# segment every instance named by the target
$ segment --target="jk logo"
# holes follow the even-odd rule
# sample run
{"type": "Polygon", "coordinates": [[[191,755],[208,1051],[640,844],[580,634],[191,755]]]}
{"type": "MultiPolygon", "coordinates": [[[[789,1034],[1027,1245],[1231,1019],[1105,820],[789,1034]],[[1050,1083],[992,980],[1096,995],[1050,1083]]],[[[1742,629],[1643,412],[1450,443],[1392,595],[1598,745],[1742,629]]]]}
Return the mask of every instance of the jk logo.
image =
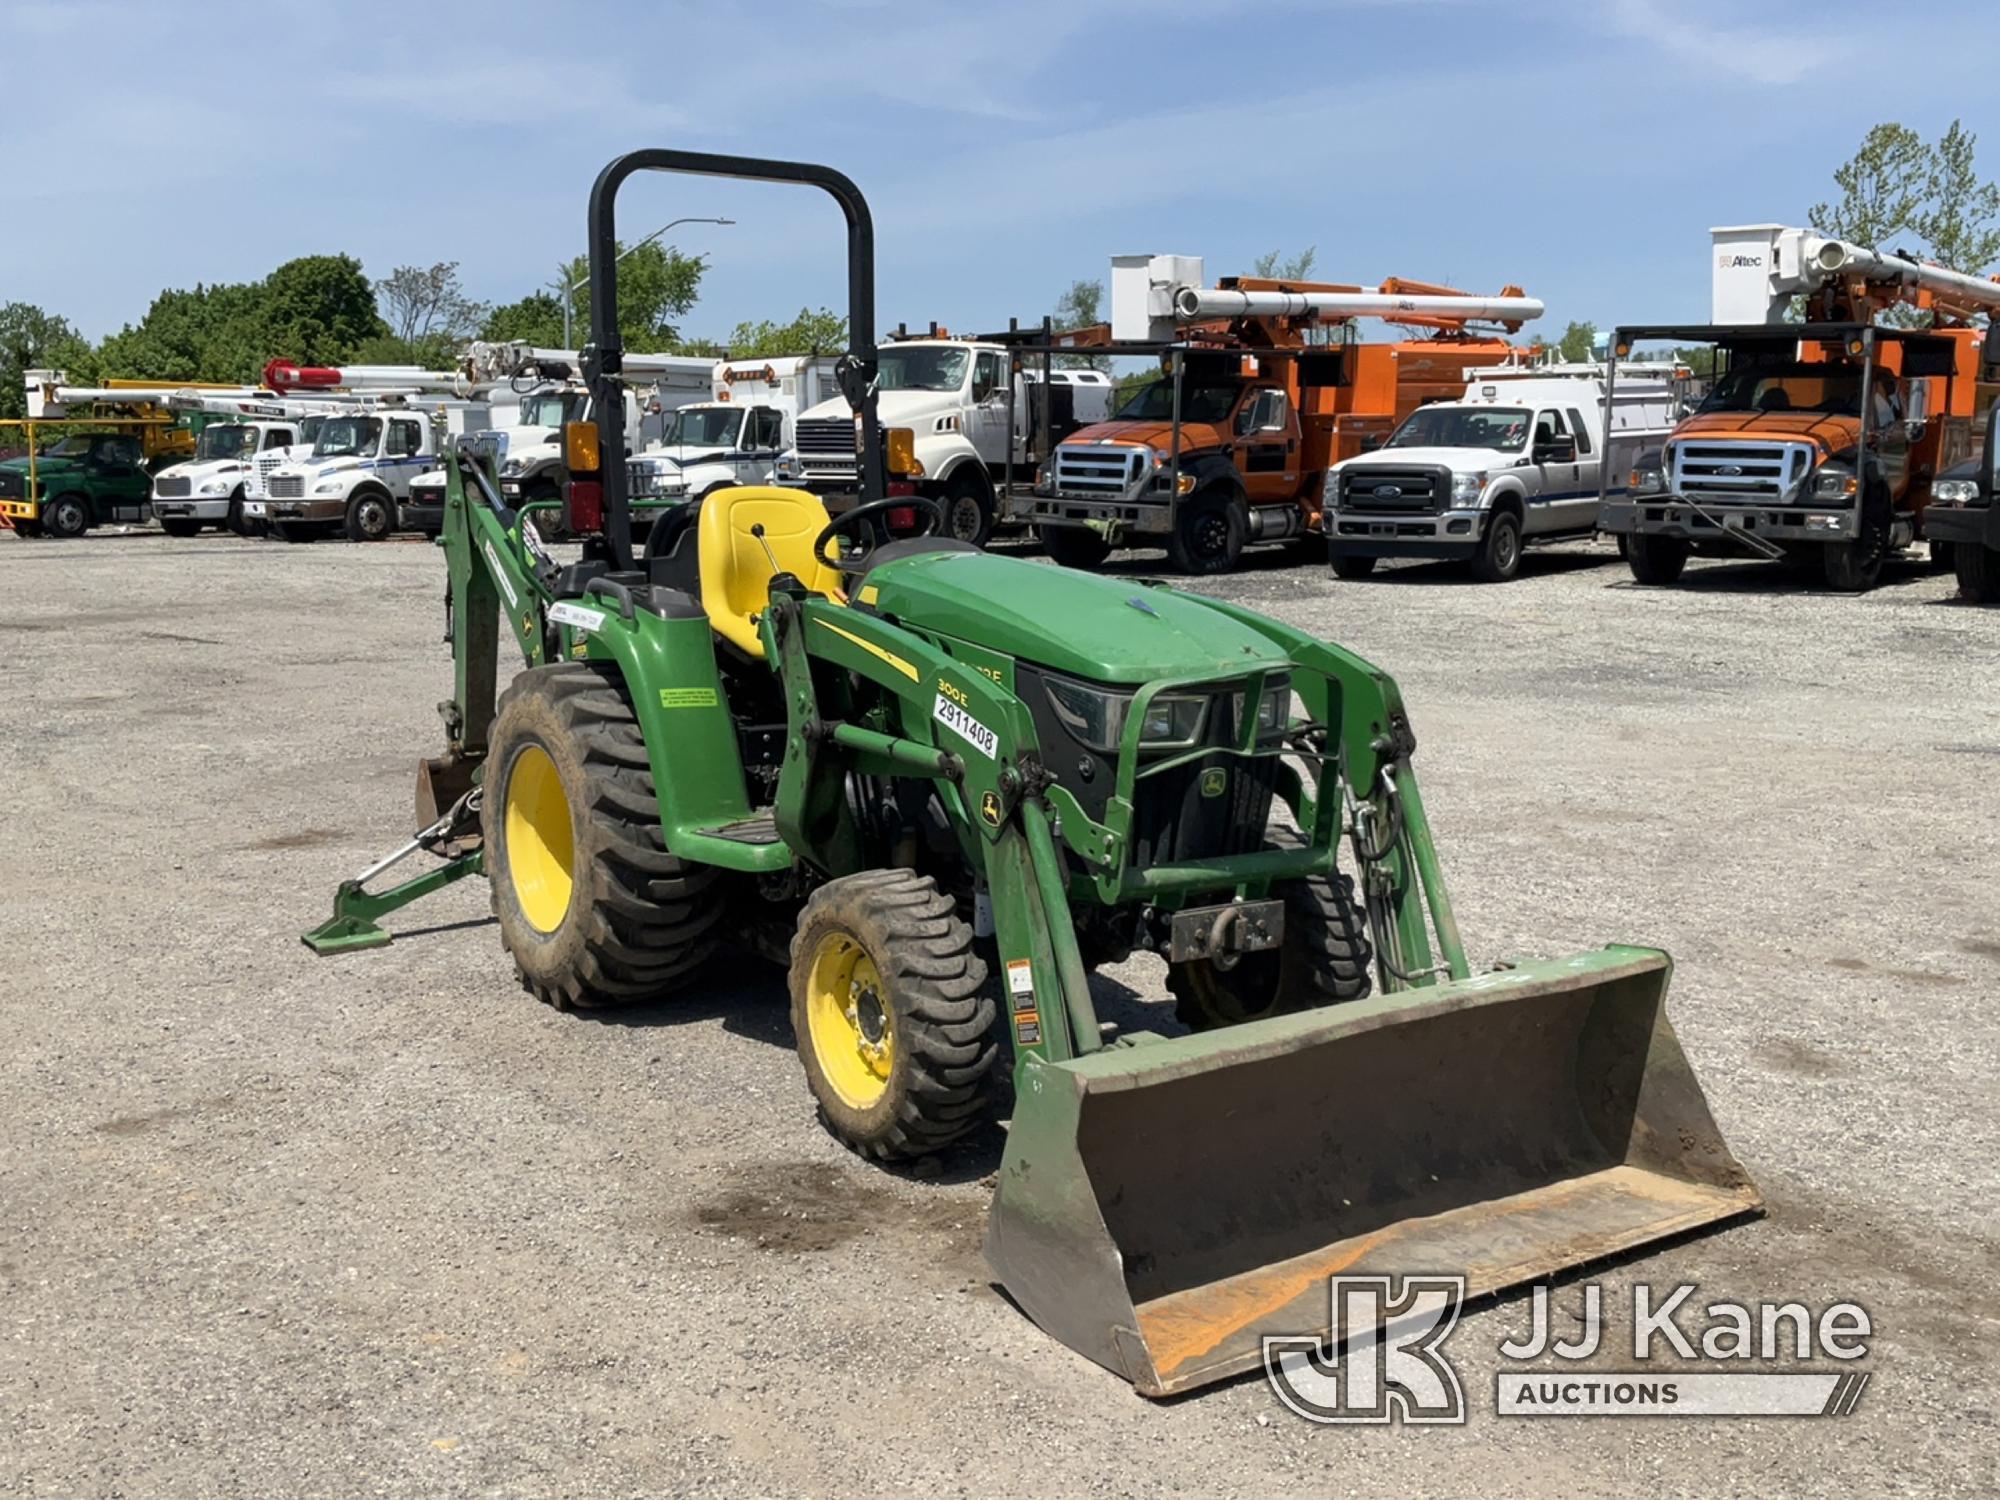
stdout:
{"type": "Polygon", "coordinates": [[[1313,1335],[1267,1335],[1262,1342],[1267,1379],[1282,1403],[1300,1417],[1320,1424],[1391,1423],[1463,1424],[1466,1420],[1465,1397],[1456,1371],[1440,1348],[1454,1327],[1465,1292],[1464,1276],[1410,1276],[1395,1279],[1385,1276],[1335,1276],[1329,1279],[1331,1335],[1323,1342],[1313,1335]]]}

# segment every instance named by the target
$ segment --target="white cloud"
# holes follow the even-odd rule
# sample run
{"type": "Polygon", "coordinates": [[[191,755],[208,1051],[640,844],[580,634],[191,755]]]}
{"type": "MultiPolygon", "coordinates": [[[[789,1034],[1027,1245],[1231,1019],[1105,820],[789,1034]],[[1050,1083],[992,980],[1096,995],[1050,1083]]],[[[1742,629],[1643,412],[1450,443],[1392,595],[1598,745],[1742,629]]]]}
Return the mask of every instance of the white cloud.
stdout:
{"type": "Polygon", "coordinates": [[[1592,7],[1615,32],[1652,44],[1680,62],[1697,65],[1703,72],[1728,74],[1748,82],[1779,87],[1796,84],[1852,54],[1853,43],[1835,40],[1829,32],[1808,30],[1805,24],[1768,31],[1719,21],[1713,6],[1680,3],[1676,0],[1612,0],[1592,7]]]}

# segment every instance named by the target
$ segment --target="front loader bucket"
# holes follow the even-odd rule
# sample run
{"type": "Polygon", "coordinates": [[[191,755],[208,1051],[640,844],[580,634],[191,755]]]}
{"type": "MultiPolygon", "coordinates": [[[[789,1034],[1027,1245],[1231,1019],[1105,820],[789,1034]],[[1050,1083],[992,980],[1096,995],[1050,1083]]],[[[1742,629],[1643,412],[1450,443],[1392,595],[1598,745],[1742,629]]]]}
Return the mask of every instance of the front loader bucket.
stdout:
{"type": "Polygon", "coordinates": [[[1463,1274],[1472,1297],[1760,1209],[1762,1198],[1723,1140],[1664,1011],[1671,962],[1658,951],[1621,947],[1213,1032],[1117,1048],[1025,1069],[987,1230],[986,1253],[1006,1291],[1046,1332],[1158,1397],[1257,1367],[1265,1335],[1327,1334],[1332,1274],[1463,1274]]]}

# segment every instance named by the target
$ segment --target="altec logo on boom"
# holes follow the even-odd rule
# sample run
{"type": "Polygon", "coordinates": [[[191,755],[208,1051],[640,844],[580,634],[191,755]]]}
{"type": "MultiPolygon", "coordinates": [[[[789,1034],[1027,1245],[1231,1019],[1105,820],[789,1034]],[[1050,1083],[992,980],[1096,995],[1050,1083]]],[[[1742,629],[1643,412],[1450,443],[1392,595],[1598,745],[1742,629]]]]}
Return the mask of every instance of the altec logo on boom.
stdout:
{"type": "MultiPolygon", "coordinates": [[[[1576,1367],[1605,1349],[1605,1293],[1601,1284],[1581,1287],[1574,1339],[1553,1336],[1549,1287],[1534,1288],[1528,1337],[1502,1341],[1497,1350],[1509,1362],[1556,1360],[1557,1364],[1503,1369],[1497,1377],[1495,1411],[1500,1416],[1844,1416],[1854,1413],[1872,1376],[1865,1369],[1800,1369],[1798,1363],[1823,1358],[1850,1364],[1866,1357],[1873,1323],[1865,1309],[1852,1302],[1833,1303],[1815,1316],[1802,1302],[1711,1302],[1699,1309],[1706,1322],[1694,1324],[1693,1285],[1679,1285],[1660,1295],[1643,1283],[1632,1289],[1631,1357],[1639,1363],[1661,1358],[1730,1365],[1734,1368],[1596,1370],[1576,1367]]],[[[1468,1409],[1458,1372],[1441,1347],[1456,1326],[1467,1283],[1463,1276],[1331,1277],[1331,1337],[1275,1336],[1263,1340],[1267,1379],[1285,1407],[1315,1423],[1464,1424],[1468,1409]]]]}

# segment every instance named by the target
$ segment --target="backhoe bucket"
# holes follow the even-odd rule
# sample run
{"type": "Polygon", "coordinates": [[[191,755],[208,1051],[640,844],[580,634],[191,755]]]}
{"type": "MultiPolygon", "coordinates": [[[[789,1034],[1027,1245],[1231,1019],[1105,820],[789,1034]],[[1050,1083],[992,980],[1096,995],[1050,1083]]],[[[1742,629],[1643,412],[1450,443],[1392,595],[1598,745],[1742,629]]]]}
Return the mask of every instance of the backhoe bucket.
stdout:
{"type": "Polygon", "coordinates": [[[1656,950],[1618,948],[1197,1035],[1116,1048],[1025,1069],[987,1230],[986,1253],[1007,1293],[1047,1332],[1156,1397],[1189,1389],[1260,1365],[1263,1336],[1328,1333],[1333,1274],[1463,1274],[1472,1297],[1760,1209],[1761,1196],[1723,1140],[1664,1011],[1671,961],[1656,950]]]}

